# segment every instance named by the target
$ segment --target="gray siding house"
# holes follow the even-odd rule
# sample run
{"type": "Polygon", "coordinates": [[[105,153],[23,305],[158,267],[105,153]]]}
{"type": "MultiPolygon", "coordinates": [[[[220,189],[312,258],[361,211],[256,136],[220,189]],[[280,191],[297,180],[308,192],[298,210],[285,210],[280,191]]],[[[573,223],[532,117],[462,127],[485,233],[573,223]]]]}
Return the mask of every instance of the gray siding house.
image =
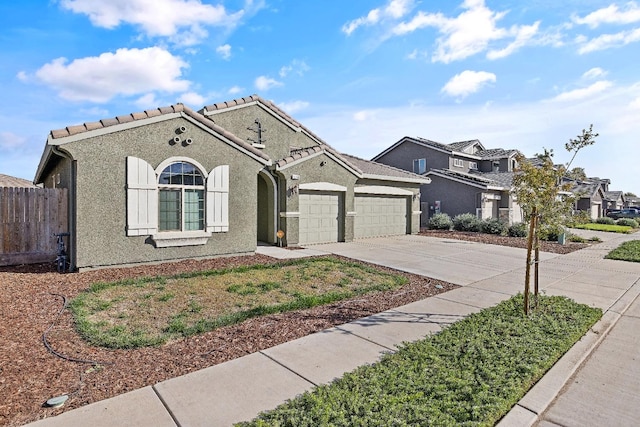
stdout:
{"type": "Polygon", "coordinates": [[[36,184],[69,188],[70,263],[77,269],[254,253],[259,240],[272,244],[293,245],[346,241],[362,237],[419,232],[420,186],[429,182],[429,178],[339,153],[272,103],[255,95],[208,106],[197,112],[181,104],[50,131],[35,178],[36,184]]]}
{"type": "Polygon", "coordinates": [[[464,141],[444,144],[422,138],[404,137],[384,151],[373,158],[374,161],[410,171],[432,179],[431,185],[421,187],[421,197],[422,209],[421,225],[426,225],[430,216],[436,213],[446,213],[452,217],[464,213],[472,213],[483,219],[499,218],[510,224],[522,221],[522,213],[511,191],[518,150],[486,149],[479,140],[464,141]]]}

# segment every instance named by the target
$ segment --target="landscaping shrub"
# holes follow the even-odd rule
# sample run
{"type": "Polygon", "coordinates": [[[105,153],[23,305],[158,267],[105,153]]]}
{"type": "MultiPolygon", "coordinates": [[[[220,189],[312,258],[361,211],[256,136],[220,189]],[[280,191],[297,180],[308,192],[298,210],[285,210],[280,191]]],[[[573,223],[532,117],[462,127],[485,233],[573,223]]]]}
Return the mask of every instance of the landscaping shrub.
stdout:
{"type": "Polygon", "coordinates": [[[629,226],[633,228],[639,228],[639,223],[635,220],[631,218],[620,218],[622,219],[618,219],[615,223],[616,225],[625,226],[629,226]]]}
{"type": "Polygon", "coordinates": [[[507,233],[508,227],[502,220],[495,218],[491,219],[488,219],[482,222],[482,232],[495,235],[503,235],[507,233]]]}
{"type": "Polygon", "coordinates": [[[508,235],[511,237],[526,237],[528,233],[527,226],[525,223],[519,222],[520,223],[515,223],[508,227],[508,235]]]}
{"type": "Polygon", "coordinates": [[[607,217],[600,217],[596,219],[595,222],[599,224],[614,225],[616,224],[615,220],[611,218],[607,217]]]}
{"type": "Polygon", "coordinates": [[[584,238],[578,235],[574,234],[570,234],[567,239],[568,241],[576,243],[585,243],[587,240],[584,238]]]}
{"type": "Polygon", "coordinates": [[[584,211],[575,211],[571,216],[566,224],[570,227],[574,227],[575,225],[591,223],[592,221],[590,216],[588,212],[584,211]]]}
{"type": "Polygon", "coordinates": [[[542,225],[540,228],[540,234],[539,236],[540,240],[549,241],[557,241],[559,237],[564,231],[560,226],[554,225],[542,225]]]}
{"type": "Polygon", "coordinates": [[[432,216],[429,221],[428,225],[430,229],[441,230],[450,230],[453,225],[452,221],[448,214],[444,213],[439,213],[432,216]]]}
{"type": "Polygon", "coordinates": [[[476,232],[480,232],[482,228],[482,221],[473,214],[468,213],[458,215],[453,218],[453,226],[454,230],[459,231],[476,232]]]}

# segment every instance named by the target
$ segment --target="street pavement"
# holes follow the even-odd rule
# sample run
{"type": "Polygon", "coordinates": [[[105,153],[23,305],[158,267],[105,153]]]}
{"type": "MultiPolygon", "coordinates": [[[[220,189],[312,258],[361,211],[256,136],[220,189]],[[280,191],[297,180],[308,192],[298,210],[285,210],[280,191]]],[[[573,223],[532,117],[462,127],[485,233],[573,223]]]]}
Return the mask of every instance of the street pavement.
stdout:
{"type": "MultiPolygon", "coordinates": [[[[400,343],[420,339],[472,313],[492,306],[523,290],[526,250],[423,236],[404,236],[358,240],[354,242],[310,246],[305,249],[291,250],[269,246],[259,246],[257,252],[283,259],[332,253],[458,284],[460,288],[323,331],[224,363],[32,423],[33,427],[81,426],[225,426],[250,419],[320,384],[326,384],[361,365],[376,362],[383,354],[395,351],[400,343]]],[[[564,295],[604,311],[603,318],[569,351],[554,366],[500,422],[499,427],[540,425],[545,426],[636,426],[640,415],[640,340],[637,333],[640,323],[640,264],[603,259],[607,253],[624,241],[640,238],[633,235],[621,235],[575,230],[586,237],[599,236],[603,242],[567,255],[541,253],[540,276],[541,292],[552,295],[564,295]]]]}

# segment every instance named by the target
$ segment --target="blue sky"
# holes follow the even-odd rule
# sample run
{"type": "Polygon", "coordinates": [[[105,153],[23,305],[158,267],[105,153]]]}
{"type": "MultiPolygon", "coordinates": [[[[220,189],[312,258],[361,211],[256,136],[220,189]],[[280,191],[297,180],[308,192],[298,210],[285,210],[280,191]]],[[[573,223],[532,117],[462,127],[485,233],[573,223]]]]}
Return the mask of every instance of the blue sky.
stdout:
{"type": "Polygon", "coordinates": [[[581,151],[572,166],[584,167],[588,175],[611,179],[611,189],[640,193],[638,166],[640,143],[640,3],[634,1],[556,0],[519,1],[313,0],[24,0],[0,2],[0,77],[4,98],[0,110],[0,173],[33,179],[49,130],[181,102],[196,110],[209,104],[255,94],[272,101],[338,150],[369,159],[405,136],[417,136],[445,143],[478,138],[487,148],[515,148],[530,156],[550,147],[558,164],[570,160],[563,145],[591,124],[600,135],[596,144],[581,151]]]}

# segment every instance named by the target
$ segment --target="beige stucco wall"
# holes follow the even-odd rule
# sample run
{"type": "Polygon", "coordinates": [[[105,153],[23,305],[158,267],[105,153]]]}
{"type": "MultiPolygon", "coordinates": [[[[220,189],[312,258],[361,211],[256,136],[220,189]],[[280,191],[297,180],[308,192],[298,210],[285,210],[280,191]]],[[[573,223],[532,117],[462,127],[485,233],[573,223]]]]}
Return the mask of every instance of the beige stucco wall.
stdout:
{"type": "Polygon", "coordinates": [[[264,165],[183,118],[176,118],[95,137],[90,139],[64,144],[63,148],[71,154],[77,165],[76,193],[76,267],[80,268],[204,257],[256,251],[257,173],[264,165]],[[229,202],[229,231],[224,233],[214,233],[206,245],[162,248],[155,248],[148,236],[126,237],[126,156],[139,157],[155,168],[163,161],[171,157],[184,157],[198,161],[209,173],[214,167],[225,164],[230,165],[229,202]],[[176,134],[176,129],[181,126],[187,127],[187,131],[180,135],[182,139],[193,138],[192,145],[174,144],[169,142],[176,134]]]}
{"type": "Polygon", "coordinates": [[[208,116],[216,123],[248,143],[252,143],[251,140],[257,140],[257,134],[248,128],[255,127],[255,120],[258,119],[262,125],[263,131],[264,147],[263,151],[272,159],[277,160],[288,156],[292,148],[306,148],[319,144],[304,133],[293,128],[258,105],[251,105],[240,108],[225,110],[208,116]]]}
{"type": "Polygon", "coordinates": [[[290,166],[278,172],[281,184],[280,195],[281,228],[285,233],[286,245],[297,245],[299,241],[299,216],[295,215],[299,212],[299,186],[303,184],[318,183],[328,183],[346,187],[346,192],[342,193],[343,211],[340,225],[343,231],[343,235],[338,237],[340,241],[353,241],[353,217],[346,214],[354,210],[354,194],[353,190],[357,177],[348,169],[326,154],[320,154],[306,160],[290,166]],[[292,180],[292,175],[300,176],[298,180],[292,180]]]}

